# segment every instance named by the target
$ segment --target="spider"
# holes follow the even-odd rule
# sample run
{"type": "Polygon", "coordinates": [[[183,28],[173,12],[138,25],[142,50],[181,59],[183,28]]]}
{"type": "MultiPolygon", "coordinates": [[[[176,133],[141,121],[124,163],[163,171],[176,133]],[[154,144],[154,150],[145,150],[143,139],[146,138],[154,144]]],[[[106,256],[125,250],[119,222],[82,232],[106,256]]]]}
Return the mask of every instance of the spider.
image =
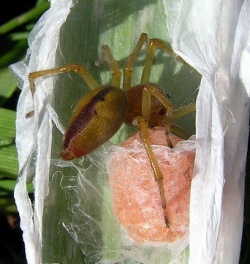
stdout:
{"type": "Polygon", "coordinates": [[[35,92],[35,79],[44,76],[70,72],[72,71],[80,75],[90,89],[89,93],[80,99],[74,110],[64,137],[63,148],[60,155],[63,160],[72,160],[88,154],[110,139],[118,130],[121,126],[123,122],[138,126],[143,143],[152,167],[155,179],[158,185],[166,228],[170,226],[166,210],[166,203],[163,185],[163,177],[156,158],[153,152],[149,137],[148,128],[158,125],[165,127],[166,145],[171,148],[173,147],[171,140],[171,131],[185,138],[186,134],[184,130],[172,124],[172,120],[189,113],[195,111],[195,104],[190,104],[174,111],[173,107],[166,92],[158,85],[154,83],[150,83],[149,78],[155,51],[158,47],[177,59],[185,63],[180,57],[175,56],[173,50],[163,41],[157,38],[149,39],[146,33],[142,33],[132,53],[129,57],[123,70],[123,79],[122,90],[120,87],[121,77],[121,73],[117,63],[114,59],[108,46],[106,45],[102,46],[102,55],[99,64],[106,60],[112,72],[112,84],[104,85],[99,85],[83,65],[75,64],[69,64],[57,68],[33,72],[29,74],[30,89],[33,97],[35,92]],[[133,67],[145,42],[147,44],[146,57],[141,79],[141,83],[135,86],[131,85],[132,79],[133,67]]]}

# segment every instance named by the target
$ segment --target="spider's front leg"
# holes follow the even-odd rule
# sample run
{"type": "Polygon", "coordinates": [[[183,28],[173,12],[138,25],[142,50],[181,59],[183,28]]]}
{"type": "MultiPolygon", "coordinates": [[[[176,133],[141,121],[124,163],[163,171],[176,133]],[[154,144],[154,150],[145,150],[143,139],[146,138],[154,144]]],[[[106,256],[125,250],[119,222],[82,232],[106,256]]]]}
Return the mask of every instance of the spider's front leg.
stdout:
{"type": "Polygon", "coordinates": [[[162,104],[166,109],[166,127],[165,131],[167,143],[170,148],[174,147],[173,146],[170,138],[171,118],[172,120],[173,107],[166,97],[161,93],[157,87],[151,84],[146,84],[144,87],[142,97],[142,117],[137,117],[135,121],[139,123],[138,124],[140,131],[140,135],[147,153],[154,175],[155,179],[157,182],[160,195],[162,209],[163,211],[166,227],[169,227],[170,225],[169,219],[167,211],[167,206],[164,189],[163,182],[163,176],[156,158],[154,153],[149,139],[148,126],[148,122],[150,119],[151,110],[152,96],[156,97],[162,104]]]}
{"type": "Polygon", "coordinates": [[[158,187],[160,195],[162,209],[163,211],[164,219],[166,227],[169,228],[170,224],[168,215],[167,210],[167,206],[164,189],[163,180],[163,176],[158,163],[156,157],[154,153],[149,139],[148,126],[148,122],[142,117],[137,117],[136,120],[138,126],[140,130],[140,135],[142,140],[149,159],[154,175],[155,179],[157,182],[158,187]]]}
{"type": "Polygon", "coordinates": [[[146,84],[144,87],[142,97],[142,114],[145,119],[145,120],[149,121],[151,112],[151,107],[152,99],[151,101],[152,96],[158,99],[159,102],[165,107],[166,111],[166,113],[164,123],[165,127],[165,131],[167,146],[171,148],[173,148],[173,146],[172,142],[170,138],[172,121],[173,107],[173,106],[169,100],[161,93],[157,87],[152,84],[146,84]]]}

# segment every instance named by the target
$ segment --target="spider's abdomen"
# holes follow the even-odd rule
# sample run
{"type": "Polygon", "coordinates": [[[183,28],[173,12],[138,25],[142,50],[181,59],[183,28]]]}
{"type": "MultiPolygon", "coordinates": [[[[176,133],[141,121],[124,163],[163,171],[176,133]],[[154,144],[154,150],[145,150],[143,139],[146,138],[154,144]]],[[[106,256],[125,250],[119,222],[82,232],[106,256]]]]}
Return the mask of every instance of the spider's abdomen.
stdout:
{"type": "Polygon", "coordinates": [[[120,127],[124,120],[128,107],[127,96],[123,90],[110,86],[104,86],[92,91],[82,98],[80,100],[76,106],[70,121],[69,126],[65,134],[62,153],[61,151],[61,157],[65,160],[71,160],[86,155],[100,146],[112,137],[120,127]]]}
{"type": "MultiPolygon", "coordinates": [[[[143,90],[145,86],[145,84],[140,84],[133,87],[132,87],[126,91],[128,99],[128,110],[127,114],[125,118],[125,122],[129,124],[132,124],[135,117],[142,116],[142,98],[143,90]]],[[[149,126],[155,126],[164,124],[163,119],[166,113],[166,109],[165,108],[156,97],[152,96],[151,99],[151,113],[149,122],[149,126]]],[[[158,90],[168,98],[168,96],[164,90],[159,85],[153,84],[154,87],[157,87],[158,90]]]]}

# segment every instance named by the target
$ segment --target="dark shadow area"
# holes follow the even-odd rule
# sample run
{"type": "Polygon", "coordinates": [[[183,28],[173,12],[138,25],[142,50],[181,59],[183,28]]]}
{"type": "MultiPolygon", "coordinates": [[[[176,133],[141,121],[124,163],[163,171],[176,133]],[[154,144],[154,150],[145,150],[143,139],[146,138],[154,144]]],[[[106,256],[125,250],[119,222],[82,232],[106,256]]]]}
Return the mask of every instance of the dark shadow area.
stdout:
{"type": "Polygon", "coordinates": [[[248,150],[246,164],[246,169],[245,188],[244,207],[244,221],[242,237],[240,260],[239,264],[246,264],[250,263],[250,141],[248,141],[248,150]]]}
{"type": "Polygon", "coordinates": [[[8,21],[14,17],[19,15],[34,7],[36,3],[36,0],[7,0],[9,1],[4,1],[4,8],[2,5],[2,8],[0,10],[0,25],[8,21]]]}
{"type": "Polygon", "coordinates": [[[22,264],[26,263],[25,256],[24,246],[22,236],[22,232],[20,228],[20,220],[18,214],[19,213],[10,213],[4,214],[0,213],[0,235],[1,233],[0,240],[0,264],[22,264]]]}

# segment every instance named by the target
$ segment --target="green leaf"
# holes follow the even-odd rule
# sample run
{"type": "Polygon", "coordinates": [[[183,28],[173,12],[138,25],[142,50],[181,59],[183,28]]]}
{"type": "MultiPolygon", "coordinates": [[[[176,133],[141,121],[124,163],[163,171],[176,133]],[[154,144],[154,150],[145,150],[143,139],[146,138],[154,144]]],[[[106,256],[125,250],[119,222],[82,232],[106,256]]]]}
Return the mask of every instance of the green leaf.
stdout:
{"type": "MultiPolygon", "coordinates": [[[[6,45],[11,45],[11,48],[6,51],[0,58],[0,67],[5,67],[7,66],[14,61],[21,58],[24,54],[26,49],[27,49],[27,39],[22,39],[16,43],[12,42],[13,43],[9,44],[6,41],[6,45]]],[[[12,78],[13,80],[13,77],[12,78]]]]}
{"type": "Polygon", "coordinates": [[[44,2],[32,9],[23,14],[19,15],[19,16],[12,19],[6,23],[0,26],[0,34],[5,34],[14,29],[32,20],[37,18],[47,10],[49,6],[49,2],[45,1],[47,2],[44,2]]]}
{"type": "MultiPolygon", "coordinates": [[[[76,167],[52,164],[50,170],[50,193],[45,202],[43,222],[43,262],[60,262],[83,263],[82,251],[94,263],[100,261],[114,261],[120,254],[119,247],[123,242],[121,237],[119,224],[110,213],[113,207],[109,205],[110,197],[110,192],[106,191],[108,177],[103,168],[105,166],[103,158],[105,151],[105,147],[84,158],[83,164],[73,163],[76,167]]],[[[100,56],[100,49],[102,45],[108,45],[114,57],[118,62],[120,68],[124,67],[125,62],[135,46],[142,32],[147,32],[150,38],[160,38],[167,42],[166,16],[162,8],[162,1],[156,1],[153,5],[151,1],[99,1],[102,12],[98,13],[96,9],[96,3],[92,1],[79,1],[72,9],[60,31],[59,47],[56,62],[56,66],[72,63],[79,63],[86,66],[88,70],[100,84],[110,83],[111,73],[108,66],[96,67],[94,63],[100,56]]],[[[190,74],[190,69],[186,69],[165,53],[159,52],[155,59],[156,62],[153,67],[151,81],[157,83],[166,88],[171,97],[171,101],[177,106],[194,102],[200,77],[190,74]]],[[[88,92],[88,88],[80,77],[72,73],[58,76],[56,80],[53,106],[61,121],[65,127],[70,117],[72,108],[81,97],[88,92]]],[[[61,150],[62,134],[55,128],[53,132],[52,154],[53,160],[57,158],[61,150]]],[[[150,250],[143,253],[154,263],[160,263],[170,257],[167,251],[161,254],[161,247],[150,256],[150,250]]],[[[140,83],[140,79],[145,51],[144,49],[134,66],[133,83],[140,83]]],[[[125,125],[112,140],[117,143],[123,141],[130,133],[125,125]]],[[[180,123],[189,131],[194,132],[194,117],[192,113],[186,120],[180,123]]],[[[183,260],[187,258],[188,254],[184,255],[183,260]]]]}
{"type": "MultiPolygon", "coordinates": [[[[109,262],[114,261],[121,256],[121,249],[126,251],[119,224],[112,213],[111,195],[108,183],[108,177],[105,167],[105,159],[108,143],[86,157],[77,161],[68,163],[58,159],[62,146],[63,134],[54,126],[52,134],[52,146],[48,146],[44,139],[40,144],[40,148],[51,148],[51,165],[47,164],[45,159],[37,161],[41,166],[39,170],[50,166],[49,191],[45,198],[43,212],[42,243],[42,263],[84,263],[86,257],[86,263],[109,262]]],[[[139,1],[79,1],[70,9],[70,13],[60,29],[60,38],[58,43],[51,42],[49,36],[39,30],[39,40],[43,36],[42,45],[35,41],[36,47],[30,48],[40,53],[31,54],[30,64],[38,61],[44,68],[43,61],[49,59],[44,55],[43,50],[50,50],[52,55],[54,47],[58,47],[54,67],[60,66],[70,63],[79,63],[85,66],[100,85],[109,84],[112,75],[108,65],[97,67],[94,62],[100,57],[101,45],[108,45],[121,70],[136,44],[142,32],[147,32],[150,38],[158,38],[168,41],[166,21],[166,15],[163,10],[161,0],[153,2],[149,0],[139,1]]],[[[150,82],[155,82],[164,87],[171,96],[171,100],[176,107],[195,102],[199,78],[183,67],[170,56],[162,52],[157,52],[150,82]]],[[[48,93],[54,88],[53,101],[53,107],[62,125],[66,127],[73,108],[77,101],[89,91],[88,87],[78,75],[72,73],[55,76],[49,76],[45,78],[38,78],[41,83],[46,79],[54,79],[56,84],[49,88],[48,93]]],[[[162,248],[154,248],[142,253],[153,263],[162,263],[171,257],[168,251],[161,254],[162,248]]],[[[143,48],[133,68],[133,84],[139,84],[145,56],[145,48],[143,48]]],[[[111,141],[118,143],[122,142],[131,132],[126,124],[111,141]]],[[[180,123],[189,131],[194,132],[194,115],[190,115],[188,119],[180,123]]],[[[43,131],[42,139],[50,138],[51,131],[43,131]]],[[[184,262],[188,257],[188,249],[181,256],[184,262]]],[[[46,34],[54,25],[50,23],[46,29],[46,34]]],[[[37,85],[37,100],[41,99],[38,97],[39,85],[37,85]]],[[[135,263],[132,259],[124,263],[135,263]]],[[[50,16],[54,19],[55,13],[51,13],[50,16]]],[[[39,122],[39,130],[42,123],[42,118],[39,122]]],[[[39,197],[35,198],[43,200],[45,196],[39,197]]],[[[49,18],[50,9],[45,17],[49,18]]],[[[44,25],[40,25],[39,29],[43,29],[44,25]]],[[[37,65],[30,66],[36,69],[37,65]]],[[[35,205],[40,205],[39,200],[35,205]]],[[[57,33],[55,27],[53,33],[57,33]]],[[[43,101],[41,105],[46,105],[43,101]]]]}
{"type": "Polygon", "coordinates": [[[0,179],[5,178],[17,179],[18,170],[18,166],[17,155],[16,147],[14,143],[15,135],[15,119],[16,115],[15,111],[8,110],[6,109],[0,108],[0,162],[0,179]]]}
{"type": "Polygon", "coordinates": [[[3,68],[5,69],[0,69],[0,106],[3,105],[4,102],[12,96],[17,87],[16,82],[16,81],[13,75],[9,70],[8,68],[3,68]]]}
{"type": "Polygon", "coordinates": [[[15,180],[1,180],[0,183],[0,191],[6,190],[7,191],[13,191],[15,186],[16,182],[15,180]]]}
{"type": "Polygon", "coordinates": [[[6,213],[4,214],[12,213],[16,213],[17,211],[14,200],[13,196],[10,196],[10,192],[3,192],[0,188],[0,209],[1,213],[6,213]]]}

